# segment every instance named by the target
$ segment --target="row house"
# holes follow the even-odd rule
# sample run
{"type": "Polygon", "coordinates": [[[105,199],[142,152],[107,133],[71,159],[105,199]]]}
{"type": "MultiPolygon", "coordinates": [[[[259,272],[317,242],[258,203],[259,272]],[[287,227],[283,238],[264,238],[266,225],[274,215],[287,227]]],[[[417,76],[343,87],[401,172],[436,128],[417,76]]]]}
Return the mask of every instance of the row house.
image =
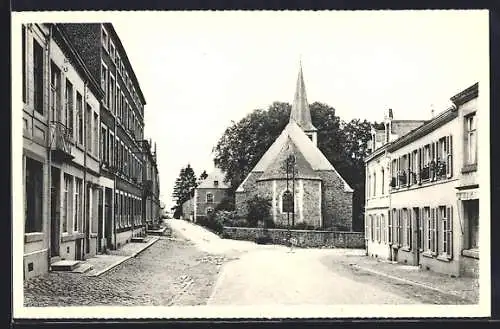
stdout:
{"type": "Polygon", "coordinates": [[[367,196],[365,218],[365,234],[368,255],[410,265],[416,265],[425,269],[457,276],[463,275],[474,276],[478,275],[479,189],[477,173],[477,138],[476,134],[478,83],[451,97],[452,105],[438,115],[405,133],[392,139],[376,135],[388,134],[385,129],[392,124],[392,115],[386,115],[384,131],[374,131],[372,135],[372,144],[373,152],[366,158],[367,182],[367,196]]]}
{"type": "Polygon", "coordinates": [[[100,103],[100,111],[101,115],[99,148],[100,162],[100,184],[102,188],[102,196],[99,200],[100,214],[104,223],[104,229],[99,238],[99,250],[110,248],[115,249],[131,241],[132,237],[143,236],[146,232],[146,220],[143,209],[144,177],[143,168],[145,164],[141,142],[144,138],[144,107],[146,102],[138,81],[123,45],[112,24],[108,23],[67,23],[61,24],[87,65],[93,77],[99,81],[104,93],[100,103]]]}
{"type": "Polygon", "coordinates": [[[160,203],[160,192],[159,175],[157,163],[157,157],[156,142],[154,145],[154,150],[150,140],[143,140],[142,144],[144,163],[143,179],[144,185],[144,192],[142,201],[143,205],[143,211],[142,215],[148,227],[153,227],[158,224],[158,222],[162,215],[161,211],[162,209],[160,203]]]}
{"type": "Polygon", "coordinates": [[[99,145],[100,108],[99,101],[103,97],[103,92],[98,82],[90,73],[81,57],[69,41],[67,36],[58,24],[23,24],[22,29],[22,84],[23,118],[23,147],[22,164],[24,192],[24,279],[47,272],[52,263],[61,259],[78,260],[95,255],[97,251],[97,234],[100,224],[97,220],[99,192],[99,145]]]}

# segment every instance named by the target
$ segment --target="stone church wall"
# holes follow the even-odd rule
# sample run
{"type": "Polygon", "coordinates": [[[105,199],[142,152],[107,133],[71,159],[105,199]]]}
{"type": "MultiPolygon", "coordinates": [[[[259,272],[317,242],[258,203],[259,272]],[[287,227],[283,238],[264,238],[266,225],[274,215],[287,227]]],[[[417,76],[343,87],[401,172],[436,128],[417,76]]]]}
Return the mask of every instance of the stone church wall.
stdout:
{"type": "Polygon", "coordinates": [[[323,195],[322,199],[323,209],[323,228],[343,231],[344,230],[352,230],[352,212],[353,192],[344,192],[344,183],[334,171],[317,171],[323,181],[323,195]]]}

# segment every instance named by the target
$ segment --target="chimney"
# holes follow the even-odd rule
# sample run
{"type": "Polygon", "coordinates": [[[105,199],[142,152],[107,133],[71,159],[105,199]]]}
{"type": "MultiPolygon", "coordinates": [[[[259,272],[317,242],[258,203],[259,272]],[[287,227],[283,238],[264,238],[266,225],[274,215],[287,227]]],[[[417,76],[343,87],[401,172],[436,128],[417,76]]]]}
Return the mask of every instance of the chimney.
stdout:
{"type": "Polygon", "coordinates": [[[431,119],[435,117],[435,109],[434,104],[431,104],[431,119]]]}

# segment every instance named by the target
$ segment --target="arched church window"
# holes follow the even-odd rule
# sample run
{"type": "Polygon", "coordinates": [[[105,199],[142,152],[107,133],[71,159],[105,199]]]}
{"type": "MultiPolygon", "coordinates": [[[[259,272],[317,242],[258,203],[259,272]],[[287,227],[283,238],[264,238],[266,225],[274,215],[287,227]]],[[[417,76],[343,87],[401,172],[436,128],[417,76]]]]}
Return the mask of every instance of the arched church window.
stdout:
{"type": "Polygon", "coordinates": [[[289,212],[292,213],[294,212],[294,204],[293,195],[291,191],[289,190],[287,190],[283,193],[282,198],[282,212],[285,213],[289,212]]]}

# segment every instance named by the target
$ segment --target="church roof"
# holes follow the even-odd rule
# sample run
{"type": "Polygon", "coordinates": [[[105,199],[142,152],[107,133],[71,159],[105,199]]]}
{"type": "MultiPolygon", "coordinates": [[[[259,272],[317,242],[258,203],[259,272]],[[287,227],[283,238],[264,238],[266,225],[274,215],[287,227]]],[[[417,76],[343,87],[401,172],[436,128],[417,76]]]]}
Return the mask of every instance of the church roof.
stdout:
{"type": "MultiPolygon", "coordinates": [[[[287,177],[286,166],[286,159],[293,154],[295,155],[295,178],[310,179],[320,179],[319,175],[316,174],[309,163],[289,136],[287,136],[287,140],[282,146],[281,150],[270,165],[266,169],[264,173],[260,176],[259,181],[265,180],[278,179],[287,177]]],[[[292,179],[292,172],[289,168],[289,178],[292,179]]]]}
{"type": "Polygon", "coordinates": [[[315,131],[317,130],[312,124],[309,106],[307,100],[304,80],[303,78],[302,65],[300,65],[295,94],[291,110],[290,121],[294,121],[305,131],[315,131]]]}
{"type": "MultiPolygon", "coordinates": [[[[260,172],[265,173],[269,167],[280,161],[278,159],[282,152],[282,149],[292,142],[293,146],[300,153],[299,157],[303,157],[301,163],[306,162],[313,171],[335,171],[340,179],[344,182],[344,191],[352,191],[352,189],[338,173],[333,166],[323,154],[309,138],[301,128],[295,122],[290,121],[280,135],[262,157],[257,164],[252,170],[252,172],[260,172]]],[[[268,175],[273,175],[272,166],[269,170],[268,175]]],[[[237,191],[242,191],[242,185],[246,182],[243,182],[240,186],[237,191]]],[[[306,168],[302,166],[303,174],[307,172],[306,168]]]]}
{"type": "Polygon", "coordinates": [[[219,188],[223,189],[225,188],[229,188],[229,185],[224,182],[225,175],[223,171],[219,168],[215,168],[197,187],[198,189],[201,188],[219,188]],[[215,181],[216,183],[217,181],[217,187],[216,185],[215,181]]]}

